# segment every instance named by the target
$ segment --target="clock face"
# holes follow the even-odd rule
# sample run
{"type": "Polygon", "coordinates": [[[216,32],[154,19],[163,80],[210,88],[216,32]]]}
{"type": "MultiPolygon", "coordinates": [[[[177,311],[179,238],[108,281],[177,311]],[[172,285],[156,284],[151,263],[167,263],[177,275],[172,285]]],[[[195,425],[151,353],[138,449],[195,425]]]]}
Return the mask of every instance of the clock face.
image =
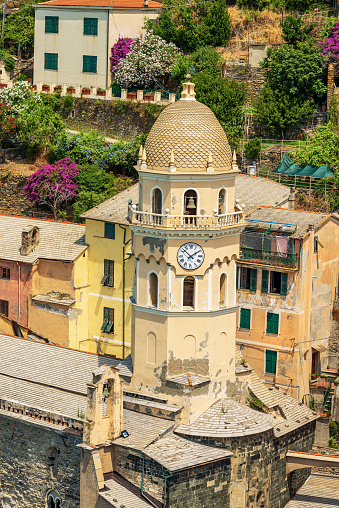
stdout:
{"type": "Polygon", "coordinates": [[[193,270],[199,268],[202,264],[204,260],[204,252],[203,248],[199,245],[195,243],[186,243],[181,246],[178,250],[177,257],[178,262],[181,267],[188,270],[193,270]]]}

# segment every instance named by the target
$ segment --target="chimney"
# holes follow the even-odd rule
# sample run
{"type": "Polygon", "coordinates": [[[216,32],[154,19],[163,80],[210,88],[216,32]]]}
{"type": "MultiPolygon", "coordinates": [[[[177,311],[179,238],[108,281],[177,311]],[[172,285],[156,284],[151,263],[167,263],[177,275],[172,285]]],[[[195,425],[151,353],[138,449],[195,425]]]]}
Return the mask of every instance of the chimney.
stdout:
{"type": "Polygon", "coordinates": [[[290,193],[288,199],[288,208],[291,209],[295,209],[295,200],[296,192],[295,188],[292,187],[290,190],[290,193]]]}
{"type": "Polygon", "coordinates": [[[39,228],[36,226],[29,225],[22,229],[21,251],[21,255],[26,256],[31,252],[33,251],[36,246],[39,242],[39,228]]]}
{"type": "Polygon", "coordinates": [[[144,0],[143,5],[144,8],[148,8],[148,0],[144,0]]]}

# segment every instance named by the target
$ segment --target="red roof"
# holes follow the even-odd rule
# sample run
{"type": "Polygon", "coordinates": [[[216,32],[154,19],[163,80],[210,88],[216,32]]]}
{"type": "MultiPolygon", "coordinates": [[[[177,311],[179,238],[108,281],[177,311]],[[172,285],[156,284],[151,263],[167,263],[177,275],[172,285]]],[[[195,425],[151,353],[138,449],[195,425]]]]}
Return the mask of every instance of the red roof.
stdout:
{"type": "MultiPolygon", "coordinates": [[[[144,7],[144,0],[51,0],[38,5],[46,6],[44,5],[63,6],[78,6],[97,7],[101,7],[132,8],[137,8],[139,9],[144,7]]],[[[148,0],[148,8],[162,8],[162,3],[152,0],[148,0]]]]}

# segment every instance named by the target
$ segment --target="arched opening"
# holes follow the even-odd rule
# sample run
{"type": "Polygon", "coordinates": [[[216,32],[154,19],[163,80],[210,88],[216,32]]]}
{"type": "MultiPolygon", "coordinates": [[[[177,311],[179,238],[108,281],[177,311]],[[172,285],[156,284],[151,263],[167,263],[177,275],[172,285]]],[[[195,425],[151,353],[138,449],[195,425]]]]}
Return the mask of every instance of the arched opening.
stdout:
{"type": "Polygon", "coordinates": [[[226,214],[226,190],[224,189],[220,189],[218,196],[218,214],[221,215],[226,214]]]}
{"type": "Polygon", "coordinates": [[[194,303],[195,297],[194,299],[195,287],[195,279],[192,277],[187,277],[184,279],[183,286],[183,308],[187,310],[195,309],[193,308],[195,307],[194,303]]]}
{"type": "Polygon", "coordinates": [[[158,214],[162,214],[162,205],[163,207],[162,198],[162,193],[160,189],[158,188],[154,188],[152,194],[152,213],[158,214]]]}
{"type": "Polygon", "coordinates": [[[184,215],[192,216],[197,215],[197,192],[192,189],[188,189],[184,194],[184,215]]]}
{"type": "Polygon", "coordinates": [[[220,275],[219,286],[219,308],[228,306],[227,305],[227,276],[224,272],[220,275]]]}
{"type": "Polygon", "coordinates": [[[149,274],[149,305],[156,308],[158,307],[158,277],[156,273],[153,272],[149,274]]]}
{"type": "Polygon", "coordinates": [[[47,498],[47,507],[50,508],[61,508],[61,502],[59,494],[55,491],[52,491],[48,493],[47,498]]]}
{"type": "Polygon", "coordinates": [[[227,351],[227,334],[224,332],[222,332],[219,337],[219,347],[218,349],[219,363],[222,364],[226,363],[227,351]]]}
{"type": "Polygon", "coordinates": [[[147,363],[150,363],[155,364],[156,362],[156,336],[153,332],[149,332],[147,336],[147,363]]]}

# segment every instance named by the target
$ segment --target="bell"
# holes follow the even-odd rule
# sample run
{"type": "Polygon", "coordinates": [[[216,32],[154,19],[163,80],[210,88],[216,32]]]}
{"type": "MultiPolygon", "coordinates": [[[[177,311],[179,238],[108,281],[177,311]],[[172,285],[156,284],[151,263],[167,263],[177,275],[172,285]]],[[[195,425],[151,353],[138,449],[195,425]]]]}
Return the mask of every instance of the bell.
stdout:
{"type": "Polygon", "coordinates": [[[103,391],[103,395],[106,399],[109,395],[109,391],[107,386],[105,386],[103,391]]]}
{"type": "Polygon", "coordinates": [[[190,197],[188,201],[187,207],[185,208],[189,209],[193,209],[197,207],[195,205],[194,198],[192,197],[190,197]]]}

